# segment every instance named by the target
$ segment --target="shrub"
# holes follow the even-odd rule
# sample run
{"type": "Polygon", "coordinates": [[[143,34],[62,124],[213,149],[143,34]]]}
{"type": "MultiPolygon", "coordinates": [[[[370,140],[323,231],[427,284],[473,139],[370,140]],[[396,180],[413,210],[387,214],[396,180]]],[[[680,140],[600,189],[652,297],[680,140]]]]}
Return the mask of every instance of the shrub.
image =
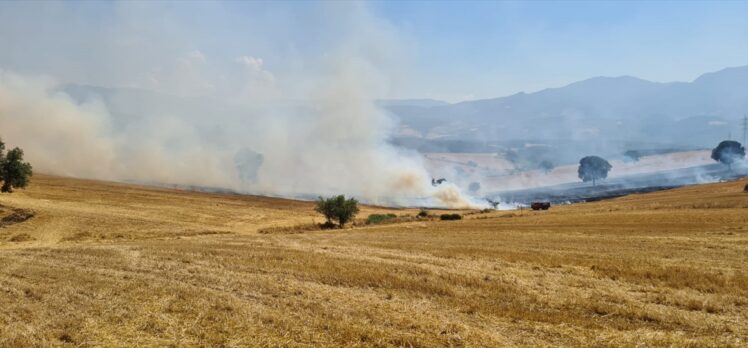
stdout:
{"type": "Polygon", "coordinates": [[[746,184],[744,188],[744,192],[748,192],[748,184],[746,184]]]}
{"type": "Polygon", "coordinates": [[[463,217],[459,214],[443,214],[440,216],[440,220],[461,220],[462,218],[463,217]]]}
{"type": "Polygon", "coordinates": [[[423,209],[417,214],[417,217],[421,218],[425,218],[429,216],[429,212],[427,210],[423,209]]]}
{"type": "Polygon", "coordinates": [[[387,214],[372,214],[368,216],[366,223],[369,224],[378,224],[397,217],[395,214],[389,213],[387,214]]]}
{"type": "Polygon", "coordinates": [[[315,210],[316,211],[324,215],[327,221],[325,225],[333,224],[333,220],[337,220],[340,227],[343,227],[348,221],[352,220],[359,211],[358,205],[358,201],[352,198],[346,200],[345,195],[339,195],[325,199],[319,196],[315,210]]]}

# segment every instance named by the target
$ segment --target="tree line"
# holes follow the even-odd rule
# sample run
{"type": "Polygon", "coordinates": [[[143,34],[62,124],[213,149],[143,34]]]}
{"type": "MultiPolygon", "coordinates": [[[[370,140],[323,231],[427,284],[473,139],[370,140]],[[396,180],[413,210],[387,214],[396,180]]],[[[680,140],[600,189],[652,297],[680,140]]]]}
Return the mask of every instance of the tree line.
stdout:
{"type": "MultiPolygon", "coordinates": [[[[597,156],[588,156],[581,159],[578,168],[578,177],[584,182],[592,181],[594,187],[597,180],[599,180],[607,178],[608,172],[612,169],[612,165],[606,160],[597,156]]],[[[745,159],[745,148],[739,142],[732,140],[726,140],[719,143],[711,152],[711,158],[716,161],[728,166],[728,170],[732,171],[732,165],[745,159]]],[[[640,152],[631,150],[624,153],[626,157],[636,161],[640,159],[640,152]]]]}

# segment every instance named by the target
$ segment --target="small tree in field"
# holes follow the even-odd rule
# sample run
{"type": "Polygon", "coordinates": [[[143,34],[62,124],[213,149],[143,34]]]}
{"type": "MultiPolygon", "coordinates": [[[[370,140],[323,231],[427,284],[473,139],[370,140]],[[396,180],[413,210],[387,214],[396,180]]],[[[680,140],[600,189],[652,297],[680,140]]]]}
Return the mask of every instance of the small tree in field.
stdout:
{"type": "Polygon", "coordinates": [[[554,168],[554,164],[549,160],[544,160],[539,163],[539,168],[543,170],[546,174],[550,173],[554,168]]]}
{"type": "Polygon", "coordinates": [[[717,147],[712,150],[711,158],[717,161],[727,165],[730,170],[733,163],[743,159],[745,156],[745,149],[739,142],[730,140],[726,140],[719,143],[717,147]]]}
{"type": "Polygon", "coordinates": [[[476,182],[471,182],[468,188],[468,189],[472,194],[476,194],[480,189],[481,188],[480,183],[476,182]]]}
{"type": "Polygon", "coordinates": [[[324,215],[328,224],[332,224],[334,220],[337,220],[340,227],[342,227],[348,222],[354,218],[359,211],[358,202],[355,198],[346,199],[344,195],[339,195],[328,198],[319,197],[316,206],[315,211],[324,215]]]}
{"type": "Polygon", "coordinates": [[[581,159],[578,171],[578,177],[584,182],[592,181],[594,187],[597,180],[606,178],[608,173],[612,167],[608,161],[598,156],[588,156],[581,159]]]}
{"type": "Polygon", "coordinates": [[[641,153],[639,151],[635,150],[629,150],[623,153],[625,162],[637,162],[639,161],[641,157],[641,153]]]}
{"type": "Polygon", "coordinates": [[[12,193],[14,188],[24,188],[28,185],[29,179],[32,175],[32,168],[30,164],[26,162],[23,162],[23,150],[17,147],[4,154],[5,145],[0,139],[0,177],[4,183],[0,188],[0,192],[12,193]]]}

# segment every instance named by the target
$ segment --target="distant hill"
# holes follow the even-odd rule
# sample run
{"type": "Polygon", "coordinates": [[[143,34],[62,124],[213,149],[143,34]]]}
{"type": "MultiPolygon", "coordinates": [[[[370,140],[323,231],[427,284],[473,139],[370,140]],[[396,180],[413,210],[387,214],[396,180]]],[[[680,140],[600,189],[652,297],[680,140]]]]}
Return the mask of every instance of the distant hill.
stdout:
{"type": "Polygon", "coordinates": [[[595,144],[650,143],[696,147],[708,147],[727,137],[730,130],[735,137],[739,135],[739,120],[748,110],[748,65],[705,74],[691,82],[657,83],[629,76],[615,77],[597,77],[573,83],[563,87],[546,89],[532,93],[519,93],[506,97],[462,102],[454,104],[426,106],[410,105],[391,105],[385,107],[404,125],[427,139],[489,141],[515,141],[519,140],[535,142],[569,141],[595,144]]]}
{"type": "Polygon", "coordinates": [[[450,105],[448,102],[432,99],[385,99],[376,101],[378,105],[384,107],[410,107],[408,106],[417,107],[430,107],[450,105]]]}

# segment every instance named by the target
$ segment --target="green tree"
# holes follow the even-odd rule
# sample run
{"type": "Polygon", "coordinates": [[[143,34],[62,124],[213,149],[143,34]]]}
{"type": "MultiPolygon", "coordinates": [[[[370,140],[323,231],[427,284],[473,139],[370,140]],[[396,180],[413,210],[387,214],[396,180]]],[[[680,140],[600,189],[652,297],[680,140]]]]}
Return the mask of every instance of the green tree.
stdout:
{"type": "Polygon", "coordinates": [[[712,150],[711,158],[717,161],[727,165],[731,171],[731,165],[736,162],[742,160],[745,156],[745,149],[739,142],[730,140],[726,140],[719,143],[717,147],[712,150]]]}
{"type": "Polygon", "coordinates": [[[640,152],[636,150],[629,150],[623,153],[625,162],[638,162],[642,156],[640,152]]]}
{"type": "Polygon", "coordinates": [[[23,151],[17,147],[5,154],[5,143],[0,138],[0,179],[4,182],[0,190],[2,192],[13,192],[13,188],[22,188],[26,187],[32,174],[32,168],[30,164],[23,161],[23,151]]]}
{"type": "Polygon", "coordinates": [[[0,191],[11,193],[14,188],[24,188],[29,184],[29,179],[32,175],[32,166],[28,163],[23,161],[23,150],[17,147],[8,152],[0,161],[0,175],[3,181],[3,184],[0,191]]]}
{"type": "Polygon", "coordinates": [[[597,180],[606,178],[608,173],[612,167],[608,161],[598,156],[588,156],[581,159],[578,171],[578,177],[584,182],[592,181],[594,187],[597,180]]]}
{"type": "Polygon", "coordinates": [[[0,178],[2,175],[2,164],[4,163],[5,155],[4,156],[5,150],[5,145],[1,138],[0,140],[0,178]]]}
{"type": "Polygon", "coordinates": [[[471,182],[468,188],[468,189],[472,194],[476,194],[480,189],[481,187],[480,183],[476,182],[471,182]]]}
{"type": "Polygon", "coordinates": [[[543,170],[546,174],[550,173],[554,168],[554,163],[549,160],[544,160],[539,163],[539,168],[543,170]]]}
{"type": "Polygon", "coordinates": [[[336,220],[341,228],[348,222],[354,218],[359,211],[358,202],[355,198],[346,199],[344,195],[339,195],[327,198],[319,197],[315,209],[315,211],[324,215],[328,223],[331,224],[336,220]]]}

